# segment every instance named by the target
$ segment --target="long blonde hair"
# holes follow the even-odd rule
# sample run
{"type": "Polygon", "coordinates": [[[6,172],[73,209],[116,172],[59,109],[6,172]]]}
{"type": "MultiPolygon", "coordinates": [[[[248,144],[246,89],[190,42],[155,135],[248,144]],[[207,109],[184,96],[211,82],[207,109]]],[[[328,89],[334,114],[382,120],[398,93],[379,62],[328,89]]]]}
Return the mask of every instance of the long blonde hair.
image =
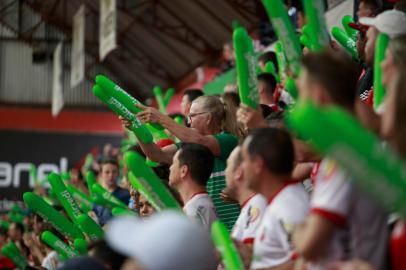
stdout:
{"type": "Polygon", "coordinates": [[[235,110],[232,109],[229,104],[223,102],[219,96],[202,96],[193,101],[193,103],[197,103],[201,104],[206,111],[211,113],[213,120],[213,124],[224,132],[230,133],[239,137],[241,136],[240,130],[239,130],[236,118],[235,110]]]}

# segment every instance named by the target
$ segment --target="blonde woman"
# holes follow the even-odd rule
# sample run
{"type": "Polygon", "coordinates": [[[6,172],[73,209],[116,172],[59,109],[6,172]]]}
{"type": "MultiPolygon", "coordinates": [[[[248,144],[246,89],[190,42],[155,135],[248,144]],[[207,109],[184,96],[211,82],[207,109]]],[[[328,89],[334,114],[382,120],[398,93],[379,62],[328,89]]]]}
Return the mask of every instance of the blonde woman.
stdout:
{"type": "MultiPolygon", "coordinates": [[[[220,193],[225,187],[225,173],[226,161],[229,155],[238,143],[239,130],[235,116],[225,103],[217,96],[201,96],[192,102],[189,114],[187,116],[191,128],[184,127],[178,124],[168,116],[161,113],[155,108],[137,105],[142,111],[136,115],[142,123],[159,123],[182,142],[195,143],[201,144],[209,148],[215,157],[215,161],[214,168],[207,184],[206,188],[215,205],[217,214],[220,220],[222,220],[230,231],[239,214],[240,209],[238,204],[225,204],[220,197],[220,193]]],[[[153,143],[149,144],[145,144],[140,140],[139,144],[147,157],[153,161],[161,163],[171,164],[173,157],[180,145],[180,144],[166,146],[162,149],[153,143]]],[[[124,125],[128,125],[129,121],[123,120],[124,125]]]]}

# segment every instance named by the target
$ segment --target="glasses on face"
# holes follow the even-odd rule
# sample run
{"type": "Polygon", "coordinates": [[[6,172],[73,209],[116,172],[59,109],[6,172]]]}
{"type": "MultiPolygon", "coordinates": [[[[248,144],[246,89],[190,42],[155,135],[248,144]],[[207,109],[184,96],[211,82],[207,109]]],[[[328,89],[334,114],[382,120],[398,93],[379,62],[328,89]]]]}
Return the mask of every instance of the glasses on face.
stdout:
{"type": "Polygon", "coordinates": [[[189,113],[187,117],[189,121],[189,123],[192,123],[192,119],[193,117],[207,113],[209,112],[201,112],[199,113],[189,113]]]}

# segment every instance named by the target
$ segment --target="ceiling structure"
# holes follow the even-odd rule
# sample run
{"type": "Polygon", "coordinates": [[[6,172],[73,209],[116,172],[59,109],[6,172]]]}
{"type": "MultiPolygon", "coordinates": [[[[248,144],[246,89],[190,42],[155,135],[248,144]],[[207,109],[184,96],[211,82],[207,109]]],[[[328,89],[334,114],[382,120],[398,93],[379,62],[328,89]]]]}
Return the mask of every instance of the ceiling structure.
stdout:
{"type": "MultiPolygon", "coordinates": [[[[72,17],[83,3],[86,7],[86,26],[85,45],[87,57],[86,70],[94,66],[101,65],[110,71],[128,91],[137,97],[142,99],[152,96],[152,86],[158,85],[164,88],[174,86],[197,67],[201,66],[219,57],[224,43],[230,41],[232,36],[232,24],[235,19],[241,25],[252,31],[258,27],[258,9],[261,5],[259,0],[133,0],[117,0],[117,38],[118,48],[111,52],[103,62],[99,62],[99,30],[99,0],[7,0],[7,3],[0,6],[0,21],[14,31],[17,35],[19,40],[30,43],[47,42],[57,42],[48,37],[42,38],[35,34],[36,30],[43,24],[51,25],[63,33],[67,39],[65,42],[70,42],[72,30],[72,17]],[[6,19],[11,7],[16,6],[16,1],[19,8],[23,7],[28,8],[40,16],[40,20],[27,25],[24,21],[23,11],[18,10],[14,20],[6,19]]],[[[87,76],[88,81],[94,79],[87,76]]]]}

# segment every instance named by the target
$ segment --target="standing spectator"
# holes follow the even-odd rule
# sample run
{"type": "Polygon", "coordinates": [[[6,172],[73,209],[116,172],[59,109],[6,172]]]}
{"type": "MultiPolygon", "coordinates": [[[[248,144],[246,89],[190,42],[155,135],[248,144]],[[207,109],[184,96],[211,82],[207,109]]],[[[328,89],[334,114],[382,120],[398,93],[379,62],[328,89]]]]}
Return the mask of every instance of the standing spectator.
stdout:
{"type": "Polygon", "coordinates": [[[181,113],[186,117],[188,116],[192,102],[199,97],[204,95],[203,91],[199,89],[187,89],[183,94],[182,100],[180,106],[181,113]]]}

